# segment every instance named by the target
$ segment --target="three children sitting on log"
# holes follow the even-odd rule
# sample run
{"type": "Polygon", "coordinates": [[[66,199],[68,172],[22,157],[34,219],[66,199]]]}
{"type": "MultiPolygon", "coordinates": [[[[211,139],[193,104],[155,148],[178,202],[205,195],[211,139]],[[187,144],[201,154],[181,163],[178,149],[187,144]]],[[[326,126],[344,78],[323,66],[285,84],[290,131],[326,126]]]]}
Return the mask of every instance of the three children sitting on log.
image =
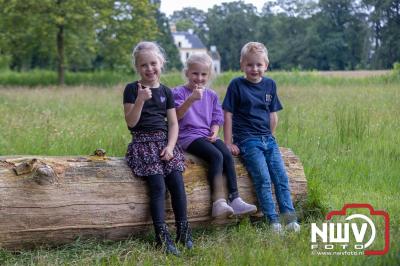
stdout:
{"type": "Polygon", "coordinates": [[[184,71],[187,82],[171,90],[159,82],[165,59],[162,49],[154,42],[141,42],[134,48],[132,56],[134,67],[141,79],[126,85],[123,97],[125,119],[132,136],[132,141],[128,146],[126,154],[127,163],[135,175],[145,179],[150,191],[150,207],[157,243],[167,253],[179,255],[179,250],[172,239],[165,222],[165,195],[167,187],[171,195],[171,201],[177,229],[175,242],[183,244],[188,249],[193,249],[193,240],[187,218],[187,210],[186,195],[182,175],[184,168],[184,156],[181,148],[205,160],[209,164],[208,179],[212,194],[212,217],[249,215],[257,211],[257,206],[244,202],[239,196],[233,159],[232,155],[240,155],[253,181],[258,201],[262,211],[271,225],[273,232],[282,233],[283,229],[272,198],[271,180],[275,187],[275,192],[280,212],[285,218],[287,230],[298,232],[300,229],[290,195],[288,179],[278,145],[273,134],[277,124],[277,111],[283,109],[276,93],[276,82],[263,76],[269,63],[267,50],[263,44],[254,42],[248,43],[242,48],[240,62],[241,68],[246,76],[233,79],[229,85],[222,107],[219,103],[217,93],[208,87],[213,75],[212,59],[206,54],[192,54],[186,61],[184,71]],[[227,179],[228,196],[227,201],[223,192],[223,171],[227,179]],[[217,137],[220,125],[224,125],[224,142],[217,137]]]}

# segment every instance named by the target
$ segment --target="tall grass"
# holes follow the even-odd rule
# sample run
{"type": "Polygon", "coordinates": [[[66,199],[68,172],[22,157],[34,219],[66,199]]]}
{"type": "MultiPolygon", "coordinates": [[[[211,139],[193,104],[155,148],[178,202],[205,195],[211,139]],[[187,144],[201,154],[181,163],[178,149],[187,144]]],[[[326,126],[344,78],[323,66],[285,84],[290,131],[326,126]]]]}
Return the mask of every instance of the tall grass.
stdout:
{"type": "MultiPolygon", "coordinates": [[[[266,73],[271,77],[281,86],[289,85],[310,86],[318,84],[325,85],[342,86],[351,85],[356,80],[359,85],[369,85],[373,84],[380,85],[396,82],[400,82],[400,75],[398,69],[394,69],[391,73],[384,75],[363,78],[351,77],[325,76],[316,71],[306,71],[302,72],[298,71],[291,72],[281,71],[273,71],[266,73]]],[[[83,85],[105,87],[113,86],[136,79],[136,74],[125,72],[102,71],[86,72],[69,72],[67,71],[65,75],[65,84],[68,86],[76,86],[83,85]]],[[[23,72],[18,72],[0,69],[0,86],[26,86],[30,87],[45,86],[50,86],[57,85],[57,73],[53,71],[43,70],[35,70],[23,72]]],[[[162,74],[161,81],[171,87],[175,87],[184,81],[182,72],[170,72],[162,74]]],[[[214,80],[213,85],[216,87],[226,87],[232,78],[243,74],[239,72],[228,71],[222,73],[214,80]]]]}
{"type": "Polygon", "coordinates": [[[365,137],[368,137],[369,133],[369,124],[370,120],[368,110],[364,111],[356,108],[351,109],[345,108],[338,108],[335,112],[335,122],[337,134],[339,139],[341,143],[349,143],[353,141],[358,141],[365,137]]]}
{"type": "MultiPolygon", "coordinates": [[[[352,78],[344,81],[337,77],[327,79],[313,74],[302,76],[297,73],[270,73],[277,82],[280,98],[285,108],[279,113],[277,136],[280,145],[291,148],[302,161],[308,181],[308,200],[297,207],[302,217],[302,232],[298,235],[287,235],[281,238],[273,235],[265,224],[251,224],[247,219],[237,225],[219,228],[194,230],[195,248],[192,252],[185,251],[181,258],[166,256],[152,246],[153,233],[141,237],[119,242],[80,241],[54,249],[40,249],[14,254],[0,249],[0,265],[192,265],[273,265],[277,264],[298,265],[398,265],[400,236],[400,208],[398,203],[400,187],[400,119],[400,83],[394,76],[386,77],[352,78]],[[391,246],[389,254],[382,256],[317,256],[310,253],[310,222],[320,222],[324,212],[341,208],[343,204],[352,202],[370,203],[377,209],[385,210],[390,214],[391,246]]],[[[101,88],[84,86],[74,87],[38,87],[34,88],[16,87],[0,88],[0,155],[27,154],[56,155],[83,155],[92,153],[95,148],[105,148],[109,156],[123,156],[130,137],[123,118],[122,101],[123,84],[101,88]]],[[[214,87],[222,99],[229,81],[237,73],[226,73],[214,81],[214,87]]],[[[162,82],[172,87],[182,82],[181,74],[164,75],[162,82]]]]}
{"type": "MultiPolygon", "coordinates": [[[[65,84],[69,86],[88,85],[106,87],[125,82],[134,79],[134,75],[132,74],[122,72],[102,71],[98,71],[94,72],[65,72],[65,84]]],[[[35,70],[27,72],[16,72],[7,70],[5,71],[0,71],[0,85],[7,86],[27,86],[32,87],[57,85],[57,73],[53,71],[39,70],[35,70]]]]}

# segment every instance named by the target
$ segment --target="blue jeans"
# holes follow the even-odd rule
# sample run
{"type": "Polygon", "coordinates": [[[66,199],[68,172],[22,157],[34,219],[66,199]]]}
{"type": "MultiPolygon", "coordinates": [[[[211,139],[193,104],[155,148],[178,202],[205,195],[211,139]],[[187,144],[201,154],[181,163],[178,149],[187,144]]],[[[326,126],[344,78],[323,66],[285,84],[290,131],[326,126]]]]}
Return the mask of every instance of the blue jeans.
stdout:
{"type": "Polygon", "coordinates": [[[280,213],[286,217],[288,223],[297,220],[290,193],[288,178],[278,145],[274,137],[272,135],[268,136],[252,137],[241,141],[237,144],[240,150],[240,154],[249,173],[253,181],[260,206],[263,213],[268,219],[270,223],[274,223],[279,222],[279,216],[276,211],[275,205],[273,200],[271,182],[274,184],[276,198],[277,200],[280,213]]]}

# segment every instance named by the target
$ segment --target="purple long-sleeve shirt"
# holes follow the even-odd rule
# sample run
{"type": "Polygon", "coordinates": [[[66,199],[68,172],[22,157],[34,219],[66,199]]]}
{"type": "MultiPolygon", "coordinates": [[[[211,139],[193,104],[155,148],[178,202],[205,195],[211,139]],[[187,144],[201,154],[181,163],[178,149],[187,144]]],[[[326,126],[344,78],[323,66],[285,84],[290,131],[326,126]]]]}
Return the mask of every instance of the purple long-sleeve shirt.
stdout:
{"type": "MultiPolygon", "coordinates": [[[[207,137],[211,136],[211,125],[223,125],[223,112],[216,93],[212,90],[206,87],[201,100],[194,101],[183,117],[179,121],[179,132],[178,143],[186,150],[191,143],[198,138],[207,137]]],[[[192,91],[184,86],[179,86],[172,90],[175,101],[175,107],[179,107],[191,95],[192,91]]]]}

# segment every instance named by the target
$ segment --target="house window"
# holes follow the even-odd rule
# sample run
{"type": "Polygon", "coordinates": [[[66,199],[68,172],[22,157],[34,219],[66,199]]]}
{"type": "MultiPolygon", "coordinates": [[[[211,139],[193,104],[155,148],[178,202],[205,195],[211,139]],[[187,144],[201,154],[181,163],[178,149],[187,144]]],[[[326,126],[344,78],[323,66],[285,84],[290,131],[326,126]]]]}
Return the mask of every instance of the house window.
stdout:
{"type": "Polygon", "coordinates": [[[186,55],[186,60],[189,56],[189,52],[187,52],[186,55]]]}
{"type": "Polygon", "coordinates": [[[178,42],[178,47],[181,48],[181,42],[178,42]]]}

